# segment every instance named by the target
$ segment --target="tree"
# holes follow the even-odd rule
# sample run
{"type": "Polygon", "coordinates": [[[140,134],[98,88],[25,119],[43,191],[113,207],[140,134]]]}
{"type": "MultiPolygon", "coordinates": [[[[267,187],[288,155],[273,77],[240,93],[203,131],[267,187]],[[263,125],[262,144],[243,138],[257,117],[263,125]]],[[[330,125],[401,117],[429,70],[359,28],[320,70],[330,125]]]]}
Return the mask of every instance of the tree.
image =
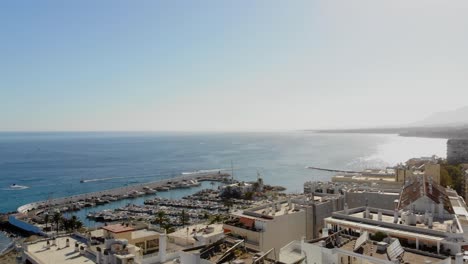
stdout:
{"type": "Polygon", "coordinates": [[[181,226],[185,226],[188,223],[189,219],[189,217],[185,211],[186,210],[182,210],[180,215],[180,219],[179,219],[181,224],[183,225],[181,226]]]}
{"type": "Polygon", "coordinates": [[[81,221],[74,215],[73,215],[69,221],[69,228],[73,231],[80,229],[83,225],[81,221]]]}
{"type": "Polygon", "coordinates": [[[161,210],[162,211],[158,211],[156,215],[155,221],[156,225],[157,223],[161,228],[162,226],[167,220],[166,214],[165,212],[161,210]]]}
{"type": "Polygon", "coordinates": [[[222,222],[223,219],[222,218],[220,214],[217,214],[213,216],[210,222],[210,224],[218,223],[222,222]]]}
{"type": "Polygon", "coordinates": [[[79,220],[75,223],[75,230],[79,230],[83,227],[83,223],[79,220]]]}
{"type": "Polygon", "coordinates": [[[56,226],[56,231],[58,235],[59,229],[59,225],[62,219],[62,214],[58,211],[54,213],[53,218],[53,222],[54,222],[56,226]]]}
{"type": "Polygon", "coordinates": [[[461,192],[463,181],[464,174],[461,166],[459,165],[451,165],[444,163],[441,164],[440,173],[440,177],[441,185],[445,187],[451,186],[449,187],[451,187],[459,193],[461,193],[461,192]]]}
{"type": "Polygon", "coordinates": [[[209,213],[207,211],[203,211],[203,219],[208,219],[209,217],[209,213]]]}
{"type": "Polygon", "coordinates": [[[48,213],[45,213],[44,217],[45,227],[46,225],[45,229],[47,232],[48,228],[48,224],[50,220],[50,217],[48,213]]]}
{"type": "Polygon", "coordinates": [[[171,223],[167,222],[168,223],[164,223],[162,227],[163,227],[164,230],[165,228],[166,233],[171,233],[175,230],[174,229],[171,223]]]}
{"type": "Polygon", "coordinates": [[[246,200],[252,200],[254,196],[254,192],[250,191],[246,192],[245,191],[244,198],[246,200]]]}
{"type": "Polygon", "coordinates": [[[223,199],[222,202],[223,200],[223,205],[228,208],[228,212],[229,212],[234,204],[233,204],[232,200],[228,199],[223,199]]]}

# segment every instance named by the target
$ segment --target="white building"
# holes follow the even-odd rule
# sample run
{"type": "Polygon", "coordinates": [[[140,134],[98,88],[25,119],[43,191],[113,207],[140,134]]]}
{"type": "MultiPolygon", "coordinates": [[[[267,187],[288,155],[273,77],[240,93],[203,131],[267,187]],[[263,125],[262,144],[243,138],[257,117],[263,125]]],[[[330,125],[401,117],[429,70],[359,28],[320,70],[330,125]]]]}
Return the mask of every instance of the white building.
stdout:
{"type": "MultiPolygon", "coordinates": [[[[400,245],[398,239],[389,239],[379,242],[370,240],[367,232],[364,232],[360,237],[356,237],[344,234],[342,232],[312,241],[294,241],[281,249],[279,259],[281,263],[290,264],[300,263],[315,264],[366,264],[370,263],[383,264],[408,263],[436,263],[451,264],[451,258],[446,256],[436,256],[422,252],[407,251],[400,245]]],[[[457,255],[459,263],[462,259],[460,255],[457,255]]]]}

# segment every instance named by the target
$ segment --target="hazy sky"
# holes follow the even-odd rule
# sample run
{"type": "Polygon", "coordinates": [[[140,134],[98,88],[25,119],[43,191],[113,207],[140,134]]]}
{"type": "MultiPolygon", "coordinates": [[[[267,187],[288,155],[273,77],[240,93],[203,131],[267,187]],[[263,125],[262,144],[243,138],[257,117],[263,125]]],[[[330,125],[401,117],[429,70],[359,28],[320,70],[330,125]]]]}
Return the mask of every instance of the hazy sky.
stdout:
{"type": "Polygon", "coordinates": [[[457,108],[468,104],[468,1],[393,0],[345,1],[324,0],[320,1],[241,1],[94,1],[11,1],[0,2],[0,130],[251,130],[325,128],[377,126],[409,123],[424,118],[430,113],[457,108]]]}

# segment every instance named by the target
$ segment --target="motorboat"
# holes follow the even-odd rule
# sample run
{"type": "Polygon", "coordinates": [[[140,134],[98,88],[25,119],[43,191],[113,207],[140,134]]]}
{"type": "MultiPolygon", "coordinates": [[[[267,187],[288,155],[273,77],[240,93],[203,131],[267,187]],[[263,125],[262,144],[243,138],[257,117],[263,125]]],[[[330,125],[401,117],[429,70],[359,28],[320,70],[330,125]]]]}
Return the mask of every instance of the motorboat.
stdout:
{"type": "Polygon", "coordinates": [[[156,192],[157,191],[147,186],[145,186],[144,185],[143,190],[146,194],[155,194],[156,192]]]}
{"type": "Polygon", "coordinates": [[[28,186],[18,185],[14,183],[15,184],[11,184],[10,187],[9,185],[10,189],[16,190],[20,190],[29,188],[28,186]]]}

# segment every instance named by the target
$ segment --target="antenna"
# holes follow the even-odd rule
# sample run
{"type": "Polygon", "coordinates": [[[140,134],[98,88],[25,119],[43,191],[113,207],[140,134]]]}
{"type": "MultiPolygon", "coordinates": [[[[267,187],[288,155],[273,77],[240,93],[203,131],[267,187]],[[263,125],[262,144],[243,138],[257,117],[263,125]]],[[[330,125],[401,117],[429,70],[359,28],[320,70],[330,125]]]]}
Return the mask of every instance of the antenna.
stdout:
{"type": "Polygon", "coordinates": [[[234,171],[233,162],[231,159],[231,177],[233,181],[234,179],[234,171]]]}
{"type": "Polygon", "coordinates": [[[47,203],[47,211],[50,212],[50,207],[51,205],[53,192],[49,192],[48,194],[47,203]]]}

